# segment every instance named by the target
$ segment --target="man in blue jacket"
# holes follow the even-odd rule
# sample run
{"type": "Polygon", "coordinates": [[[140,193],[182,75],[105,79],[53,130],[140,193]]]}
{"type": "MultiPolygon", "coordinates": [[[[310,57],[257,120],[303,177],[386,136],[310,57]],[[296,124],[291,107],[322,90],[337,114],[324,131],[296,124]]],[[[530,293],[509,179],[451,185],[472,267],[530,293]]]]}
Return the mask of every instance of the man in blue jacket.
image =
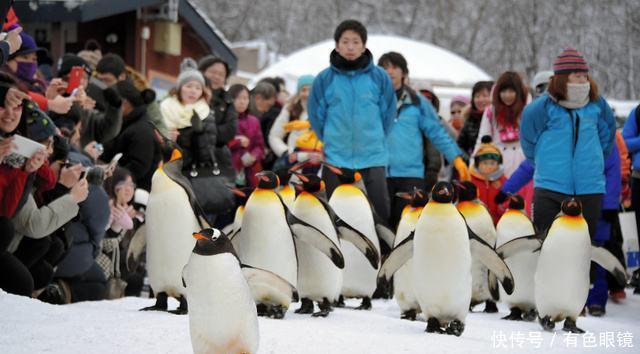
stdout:
{"type": "MultiPolygon", "coordinates": [[[[319,139],[323,141],[325,158],[328,163],[341,168],[347,168],[359,171],[362,176],[368,195],[377,213],[382,219],[387,220],[389,215],[389,201],[387,191],[385,169],[388,163],[388,152],[385,139],[393,123],[396,112],[396,99],[390,79],[385,72],[374,64],[371,52],[366,48],[367,30],[360,22],[353,20],[345,20],[336,29],[334,35],[336,46],[330,56],[330,67],[322,71],[314,81],[308,103],[309,120],[319,139]]],[[[329,196],[339,184],[337,177],[325,168],[322,173],[329,196]]]]}
{"type": "Polygon", "coordinates": [[[381,56],[377,64],[385,70],[391,79],[397,100],[397,116],[387,137],[387,143],[389,151],[389,161],[387,169],[387,182],[391,204],[391,216],[389,222],[390,226],[395,229],[399,221],[403,208],[409,202],[395,195],[400,192],[411,192],[414,188],[425,189],[424,175],[423,136],[428,139],[447,160],[452,163],[458,172],[460,179],[465,180],[469,179],[467,166],[462,158],[462,153],[456,144],[445,130],[433,108],[423,95],[417,93],[405,84],[408,74],[408,67],[406,59],[398,52],[388,52],[381,56]]]}

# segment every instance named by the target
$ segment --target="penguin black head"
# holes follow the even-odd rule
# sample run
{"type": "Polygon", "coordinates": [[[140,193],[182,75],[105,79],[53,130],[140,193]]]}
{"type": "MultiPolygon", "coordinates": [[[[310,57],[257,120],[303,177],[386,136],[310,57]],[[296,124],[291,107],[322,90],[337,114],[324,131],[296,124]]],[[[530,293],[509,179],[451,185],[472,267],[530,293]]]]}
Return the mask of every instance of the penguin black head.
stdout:
{"type": "Polygon", "coordinates": [[[292,174],[292,171],[291,171],[287,169],[279,169],[273,172],[278,176],[280,185],[284,185],[288,184],[292,174]]]}
{"type": "Polygon", "coordinates": [[[207,228],[193,234],[193,237],[197,239],[193,252],[199,255],[208,256],[223,253],[229,253],[236,255],[235,251],[230,241],[224,233],[217,229],[213,228],[207,228]]]}
{"type": "Polygon", "coordinates": [[[256,177],[258,177],[258,188],[265,189],[276,189],[280,184],[278,176],[274,172],[270,171],[262,171],[258,173],[257,172],[256,177]]]}
{"type": "Polygon", "coordinates": [[[325,189],[325,185],[321,178],[314,174],[304,174],[296,173],[296,175],[301,182],[301,184],[298,184],[302,190],[311,193],[316,193],[321,191],[325,189]]]}
{"type": "Polygon", "coordinates": [[[403,199],[408,200],[411,207],[422,207],[427,204],[429,199],[428,194],[421,189],[414,187],[414,189],[411,193],[403,192],[396,193],[396,196],[403,199]]]}
{"type": "Polygon", "coordinates": [[[431,193],[431,199],[436,202],[441,203],[451,203],[454,197],[454,189],[452,184],[447,182],[437,182],[434,186],[431,193]]]}
{"type": "Polygon", "coordinates": [[[572,197],[568,198],[567,198],[562,202],[561,206],[561,210],[565,215],[572,216],[579,216],[582,212],[582,205],[580,201],[572,197]]]}
{"type": "Polygon", "coordinates": [[[237,206],[242,206],[246,205],[246,203],[250,195],[253,191],[253,187],[243,187],[241,188],[235,188],[231,189],[232,193],[234,194],[235,200],[237,206]]]}
{"type": "Polygon", "coordinates": [[[513,194],[509,196],[509,201],[508,208],[511,209],[518,210],[522,210],[525,208],[525,204],[524,199],[523,197],[517,194],[513,194]]]}
{"type": "Polygon", "coordinates": [[[470,181],[455,181],[455,187],[456,195],[459,202],[472,201],[478,198],[478,194],[477,187],[470,181]]]}
{"type": "Polygon", "coordinates": [[[339,168],[323,161],[323,165],[336,175],[341,184],[353,184],[360,181],[362,178],[361,174],[355,170],[347,168],[339,168]]]}

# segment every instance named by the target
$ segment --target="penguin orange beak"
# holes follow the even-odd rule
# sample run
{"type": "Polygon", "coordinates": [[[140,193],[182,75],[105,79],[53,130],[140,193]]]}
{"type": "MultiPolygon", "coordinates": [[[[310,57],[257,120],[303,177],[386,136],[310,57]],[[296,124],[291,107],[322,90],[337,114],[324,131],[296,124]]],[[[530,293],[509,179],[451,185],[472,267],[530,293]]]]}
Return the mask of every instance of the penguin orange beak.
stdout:
{"type": "Polygon", "coordinates": [[[420,198],[424,198],[424,194],[422,192],[418,191],[417,190],[416,195],[420,198]]]}
{"type": "Polygon", "coordinates": [[[287,170],[291,173],[295,173],[294,172],[302,169],[308,165],[309,163],[308,159],[307,161],[300,162],[293,166],[287,170]]]}
{"type": "Polygon", "coordinates": [[[240,197],[246,198],[246,194],[242,191],[236,188],[232,188],[231,190],[233,194],[234,194],[240,197]]]}
{"type": "Polygon", "coordinates": [[[203,240],[207,240],[210,239],[205,236],[197,232],[192,234],[195,239],[203,240]]]}
{"type": "Polygon", "coordinates": [[[320,190],[324,190],[326,189],[326,185],[324,181],[321,181],[320,186],[320,190]]]}
{"type": "Polygon", "coordinates": [[[294,172],[295,175],[303,182],[309,183],[307,182],[311,181],[307,177],[300,173],[294,172]]]}
{"type": "Polygon", "coordinates": [[[324,167],[325,166],[335,174],[338,175],[342,175],[343,173],[340,169],[328,163],[324,162],[323,163],[324,167]]]}
{"type": "Polygon", "coordinates": [[[267,176],[266,175],[264,171],[262,172],[257,172],[255,176],[259,178],[261,180],[265,182],[269,182],[269,177],[267,176]]]}

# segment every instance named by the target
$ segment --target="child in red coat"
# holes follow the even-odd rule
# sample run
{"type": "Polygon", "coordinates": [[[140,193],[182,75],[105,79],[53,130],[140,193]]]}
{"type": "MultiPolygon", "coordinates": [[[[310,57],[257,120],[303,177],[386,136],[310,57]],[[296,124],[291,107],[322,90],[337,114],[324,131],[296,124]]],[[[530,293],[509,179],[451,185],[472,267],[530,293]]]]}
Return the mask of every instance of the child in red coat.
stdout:
{"type": "Polygon", "coordinates": [[[499,149],[493,144],[491,136],[486,135],[481,138],[482,143],[474,157],[474,164],[471,169],[471,175],[472,181],[478,190],[479,198],[486,206],[492,217],[495,225],[504,211],[504,207],[494,201],[495,197],[499,192],[506,179],[504,175],[502,164],[502,156],[499,149]]]}

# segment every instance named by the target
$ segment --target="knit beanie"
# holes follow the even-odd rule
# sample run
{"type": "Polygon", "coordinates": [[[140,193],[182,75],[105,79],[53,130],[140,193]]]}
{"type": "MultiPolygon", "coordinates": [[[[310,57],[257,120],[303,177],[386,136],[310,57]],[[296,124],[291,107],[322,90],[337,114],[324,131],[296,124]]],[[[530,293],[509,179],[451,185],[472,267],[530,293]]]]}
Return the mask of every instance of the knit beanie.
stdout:
{"type": "Polygon", "coordinates": [[[312,85],[314,80],[314,76],[312,75],[303,75],[299,77],[297,83],[297,91],[301,91],[299,90],[304,86],[308,85],[312,85]]]}
{"type": "Polygon", "coordinates": [[[456,103],[461,103],[461,104],[466,106],[467,105],[471,102],[470,101],[466,96],[458,95],[453,97],[452,96],[450,103],[451,106],[456,103]]]}
{"type": "Polygon", "coordinates": [[[497,161],[500,165],[502,162],[502,156],[500,151],[492,142],[492,138],[488,135],[484,135],[481,140],[481,144],[474,157],[475,163],[476,168],[481,161],[492,159],[497,161]]]}
{"type": "Polygon", "coordinates": [[[96,49],[97,50],[84,50],[80,51],[77,55],[81,58],[85,60],[90,67],[94,70],[95,70],[97,65],[102,58],[102,54],[100,50],[96,49]]]}
{"type": "Polygon", "coordinates": [[[555,60],[553,66],[554,75],[561,74],[576,72],[589,72],[589,68],[587,63],[582,54],[574,48],[568,47],[563,50],[563,52],[558,55],[555,60]]]}
{"type": "Polygon", "coordinates": [[[56,127],[52,120],[32,101],[28,101],[24,107],[23,113],[26,118],[27,128],[27,137],[32,140],[37,141],[42,141],[54,135],[56,131],[56,127]]]}
{"type": "Polygon", "coordinates": [[[180,74],[177,80],[177,86],[178,90],[187,83],[191,81],[196,81],[204,87],[205,83],[204,77],[200,71],[198,71],[198,66],[196,62],[191,58],[185,58],[180,65],[180,74]]]}

